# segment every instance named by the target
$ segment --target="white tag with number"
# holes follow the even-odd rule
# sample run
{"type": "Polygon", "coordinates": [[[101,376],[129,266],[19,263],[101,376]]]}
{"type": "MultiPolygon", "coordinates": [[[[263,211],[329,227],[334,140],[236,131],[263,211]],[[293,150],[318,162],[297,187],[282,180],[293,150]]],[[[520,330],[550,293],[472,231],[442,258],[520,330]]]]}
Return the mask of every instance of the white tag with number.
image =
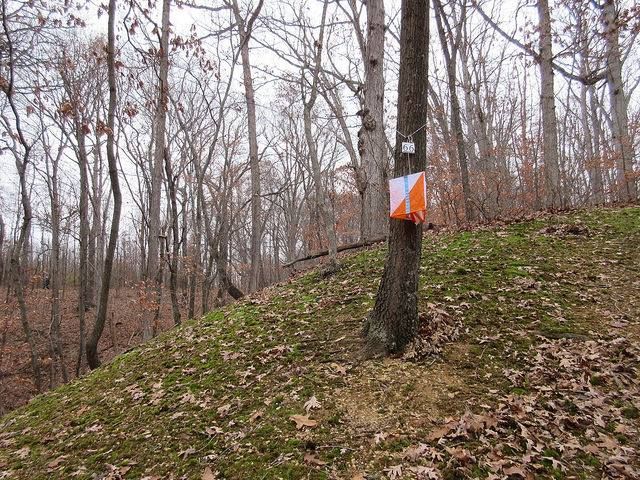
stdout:
{"type": "Polygon", "coordinates": [[[401,148],[403,154],[415,154],[415,143],[411,142],[402,142],[401,148]]]}

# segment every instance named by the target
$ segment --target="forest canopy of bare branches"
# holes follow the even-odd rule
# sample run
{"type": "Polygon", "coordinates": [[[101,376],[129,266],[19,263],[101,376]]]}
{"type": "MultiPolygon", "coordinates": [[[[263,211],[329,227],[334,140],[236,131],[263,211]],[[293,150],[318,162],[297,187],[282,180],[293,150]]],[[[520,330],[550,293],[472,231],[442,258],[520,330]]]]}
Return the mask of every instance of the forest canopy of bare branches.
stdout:
{"type": "MultiPolygon", "coordinates": [[[[60,383],[100,363],[102,330],[109,327],[110,289],[126,288],[134,292],[139,313],[119,319],[137,341],[146,341],[166,327],[288,277],[294,261],[324,249],[332,262],[341,246],[384,238],[388,230],[388,179],[392,177],[394,148],[405,132],[395,132],[400,54],[400,2],[377,0],[181,0],[84,2],[2,0],[2,31],[0,37],[0,131],[0,282],[6,289],[0,358],[15,359],[17,369],[28,370],[33,392],[60,383]],[[48,301],[37,315],[32,305],[42,289],[48,301]],[[11,335],[26,343],[9,353],[11,335]],[[70,323],[76,333],[72,340],[64,339],[70,323]]],[[[521,217],[534,212],[638,201],[640,105],[638,101],[640,7],[632,0],[512,0],[434,0],[430,3],[427,122],[418,135],[426,137],[428,222],[458,226],[521,217]]]]}

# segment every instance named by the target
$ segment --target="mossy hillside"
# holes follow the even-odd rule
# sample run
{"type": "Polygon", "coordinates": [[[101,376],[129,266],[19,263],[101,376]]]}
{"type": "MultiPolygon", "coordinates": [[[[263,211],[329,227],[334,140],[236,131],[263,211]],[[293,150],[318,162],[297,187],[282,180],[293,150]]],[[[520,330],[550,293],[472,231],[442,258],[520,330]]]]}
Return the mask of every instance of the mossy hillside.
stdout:
{"type": "MultiPolygon", "coordinates": [[[[359,333],[364,317],[372,308],[384,261],[384,247],[374,248],[343,258],[341,271],[326,280],[313,271],[183,325],[124,355],[83,378],[37,398],[0,420],[0,477],[21,478],[91,478],[95,475],[129,478],[199,478],[209,473],[220,478],[350,478],[361,472],[378,479],[398,460],[399,452],[416,442],[422,442],[447,417],[460,416],[472,405],[497,403],[500,395],[528,396],[536,387],[524,381],[514,385],[508,372],[527,363],[540,344],[551,338],[596,338],[611,329],[609,322],[621,321],[630,324],[624,333],[634,340],[639,301],[640,208],[592,210],[465,232],[425,235],[420,290],[420,309],[425,325],[442,315],[460,323],[460,334],[436,356],[415,362],[393,359],[361,362],[359,333]],[[318,425],[297,429],[290,416],[307,414],[318,425]],[[575,224],[585,227],[583,234],[562,234],[558,227],[575,224]],[[316,396],[322,407],[305,411],[305,402],[316,396]]],[[[585,454],[558,472],[551,459],[541,463],[542,476],[556,477],[579,471],[596,472],[599,462],[585,454]]],[[[637,408],[627,401],[620,405],[629,424],[637,423],[637,408]]],[[[466,468],[465,475],[483,478],[489,473],[485,464],[466,468]]],[[[616,386],[594,375],[594,388],[611,389],[616,386]]],[[[451,471],[449,453],[443,452],[441,471],[451,471]]],[[[477,440],[469,439],[468,449],[478,448],[477,440]]]]}

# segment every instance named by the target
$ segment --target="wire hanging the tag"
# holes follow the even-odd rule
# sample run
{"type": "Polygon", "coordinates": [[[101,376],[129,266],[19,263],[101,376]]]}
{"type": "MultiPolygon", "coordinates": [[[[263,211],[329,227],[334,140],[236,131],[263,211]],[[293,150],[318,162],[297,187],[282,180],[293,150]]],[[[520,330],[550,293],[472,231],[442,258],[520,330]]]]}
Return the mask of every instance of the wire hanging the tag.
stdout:
{"type": "MultiPolygon", "coordinates": [[[[411,163],[410,152],[405,155],[407,156],[407,160],[409,171],[409,175],[413,174],[412,169],[412,161],[411,163]]],[[[407,143],[408,143],[413,146],[412,147],[413,152],[411,153],[415,154],[415,144],[411,135],[407,139],[407,143]]]]}
{"type": "Polygon", "coordinates": [[[404,140],[401,144],[401,153],[405,153],[409,170],[409,175],[413,174],[412,173],[412,168],[410,155],[415,154],[415,143],[413,139],[413,135],[417,134],[421,130],[427,126],[426,122],[425,124],[420,127],[412,133],[408,135],[405,135],[396,129],[396,133],[401,136],[404,140]]]}

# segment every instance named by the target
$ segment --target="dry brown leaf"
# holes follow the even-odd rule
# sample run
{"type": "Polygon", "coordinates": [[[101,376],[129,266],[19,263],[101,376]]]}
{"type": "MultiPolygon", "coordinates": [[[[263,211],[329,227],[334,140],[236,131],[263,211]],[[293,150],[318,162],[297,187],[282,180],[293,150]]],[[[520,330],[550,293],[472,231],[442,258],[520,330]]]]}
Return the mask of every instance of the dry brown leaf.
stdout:
{"type": "Polygon", "coordinates": [[[332,363],[331,366],[334,370],[337,373],[341,375],[346,375],[347,373],[347,369],[345,366],[337,364],[338,363],[332,363]]]}
{"type": "Polygon", "coordinates": [[[381,443],[382,442],[387,438],[388,434],[384,432],[379,432],[381,433],[376,433],[374,436],[374,442],[376,445],[381,443]]]}
{"type": "Polygon", "coordinates": [[[217,409],[217,413],[222,417],[226,416],[229,411],[231,408],[231,404],[225,404],[217,409]]]}
{"type": "Polygon", "coordinates": [[[188,448],[182,452],[179,453],[179,456],[185,459],[189,456],[194,454],[198,451],[195,448],[191,447],[188,448]]]}
{"type": "Polygon", "coordinates": [[[30,448],[27,446],[26,446],[22,448],[14,452],[14,453],[17,457],[21,459],[25,459],[30,453],[30,448]]]}
{"type": "Polygon", "coordinates": [[[442,478],[440,472],[436,468],[432,467],[421,466],[417,466],[410,469],[412,471],[416,474],[416,478],[419,480],[439,480],[442,478]]]}
{"type": "Polygon", "coordinates": [[[393,480],[402,476],[402,469],[401,465],[394,465],[396,466],[391,466],[383,470],[386,472],[387,477],[391,480],[393,480]]]}
{"type": "Polygon", "coordinates": [[[299,415],[294,415],[289,418],[296,423],[296,428],[298,429],[302,429],[306,427],[312,428],[317,426],[317,421],[311,419],[307,416],[299,415]]]}
{"type": "Polygon", "coordinates": [[[64,459],[68,457],[65,455],[63,455],[48,463],[47,466],[48,469],[54,469],[60,465],[64,460],[64,459]]]}
{"type": "Polygon", "coordinates": [[[526,478],[526,471],[522,467],[514,465],[514,466],[506,468],[503,470],[504,474],[509,476],[512,475],[518,475],[522,477],[522,478],[526,478]]]}
{"type": "Polygon", "coordinates": [[[202,472],[201,480],[215,480],[216,477],[214,475],[210,467],[206,467],[203,473],[202,472]]]}
{"type": "Polygon", "coordinates": [[[313,409],[317,409],[321,408],[321,404],[314,395],[304,404],[304,408],[307,412],[308,413],[313,409]]]}
{"type": "Polygon", "coordinates": [[[429,435],[426,437],[428,441],[433,442],[431,441],[436,441],[440,439],[448,434],[455,428],[456,422],[450,422],[446,424],[431,431],[429,435]]]}
{"type": "Polygon", "coordinates": [[[416,447],[408,447],[403,453],[403,457],[407,459],[412,462],[415,462],[425,455],[430,449],[430,447],[423,443],[419,443],[416,447]]]}
{"type": "Polygon", "coordinates": [[[315,455],[308,453],[304,455],[304,462],[311,465],[322,466],[326,465],[328,463],[318,459],[315,455]]]}
{"type": "Polygon", "coordinates": [[[249,419],[250,422],[254,422],[259,419],[264,415],[264,411],[260,410],[259,410],[255,412],[254,412],[249,419]]]}

